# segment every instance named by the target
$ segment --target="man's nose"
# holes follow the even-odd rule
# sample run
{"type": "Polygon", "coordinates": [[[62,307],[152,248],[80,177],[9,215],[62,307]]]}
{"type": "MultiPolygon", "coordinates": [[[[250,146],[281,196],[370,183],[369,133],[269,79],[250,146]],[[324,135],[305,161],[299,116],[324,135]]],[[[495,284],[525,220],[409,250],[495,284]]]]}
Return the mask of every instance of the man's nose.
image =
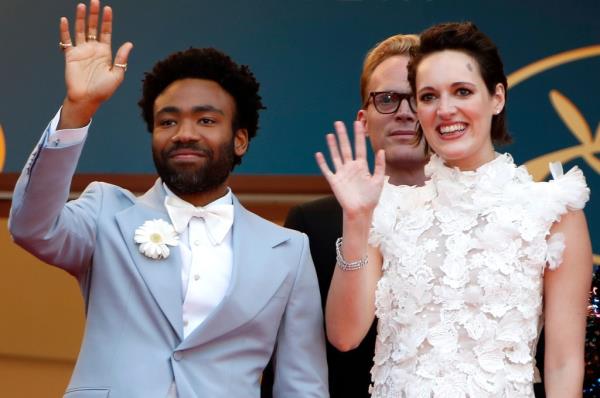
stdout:
{"type": "Polygon", "coordinates": [[[173,141],[186,142],[194,141],[198,140],[198,135],[195,129],[195,122],[185,120],[180,122],[179,126],[175,135],[172,137],[173,141]]]}
{"type": "Polygon", "coordinates": [[[409,104],[409,99],[405,98],[402,98],[399,106],[397,111],[396,112],[395,116],[397,119],[406,120],[414,120],[416,117],[415,113],[412,110],[409,104]]]}

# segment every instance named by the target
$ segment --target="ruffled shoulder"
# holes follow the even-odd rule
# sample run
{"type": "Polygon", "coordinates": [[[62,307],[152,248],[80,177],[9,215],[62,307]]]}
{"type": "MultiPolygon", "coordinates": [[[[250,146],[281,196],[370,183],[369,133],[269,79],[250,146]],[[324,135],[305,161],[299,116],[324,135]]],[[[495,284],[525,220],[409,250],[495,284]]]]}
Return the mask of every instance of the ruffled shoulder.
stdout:
{"type": "Polygon", "coordinates": [[[553,179],[548,182],[548,188],[551,193],[554,200],[559,207],[566,208],[559,213],[562,214],[569,210],[579,210],[584,208],[585,204],[589,199],[590,191],[587,185],[582,171],[576,165],[565,174],[560,162],[554,162],[549,164],[550,171],[553,179]]]}
{"type": "Polygon", "coordinates": [[[553,179],[547,182],[532,182],[531,189],[525,200],[529,205],[532,212],[548,222],[554,222],[559,220],[562,215],[570,211],[583,209],[586,203],[589,199],[590,191],[587,186],[585,178],[581,170],[576,166],[570,169],[567,173],[563,173],[562,165],[557,162],[549,165],[553,179]]]}

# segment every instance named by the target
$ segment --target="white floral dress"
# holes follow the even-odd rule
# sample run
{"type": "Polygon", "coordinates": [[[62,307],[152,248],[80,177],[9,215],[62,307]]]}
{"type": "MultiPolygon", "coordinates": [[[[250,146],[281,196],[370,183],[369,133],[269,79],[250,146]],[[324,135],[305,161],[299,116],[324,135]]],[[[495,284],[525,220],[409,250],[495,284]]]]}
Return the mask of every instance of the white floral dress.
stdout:
{"type": "Polygon", "coordinates": [[[548,182],[534,182],[525,167],[516,167],[510,155],[504,153],[475,171],[462,171],[445,166],[440,158],[434,155],[424,171],[430,178],[423,187],[394,186],[386,184],[374,215],[370,243],[379,247],[383,256],[383,273],[376,290],[376,314],[379,320],[371,390],[373,398],[534,397],[535,349],[541,326],[543,275],[546,266],[552,269],[561,265],[564,238],[560,233],[549,237],[550,227],[568,210],[581,209],[590,196],[582,171],[575,167],[563,175],[560,164],[550,166],[554,179],[548,182]]]}

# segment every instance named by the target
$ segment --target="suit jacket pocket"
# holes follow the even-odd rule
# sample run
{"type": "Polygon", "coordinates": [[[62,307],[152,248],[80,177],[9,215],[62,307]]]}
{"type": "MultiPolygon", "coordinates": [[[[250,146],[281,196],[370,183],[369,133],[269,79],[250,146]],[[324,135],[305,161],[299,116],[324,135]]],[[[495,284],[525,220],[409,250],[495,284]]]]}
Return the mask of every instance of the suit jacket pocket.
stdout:
{"type": "Polygon", "coordinates": [[[92,388],[80,387],[78,388],[73,388],[66,391],[63,398],[108,398],[111,390],[104,388],[92,388]]]}

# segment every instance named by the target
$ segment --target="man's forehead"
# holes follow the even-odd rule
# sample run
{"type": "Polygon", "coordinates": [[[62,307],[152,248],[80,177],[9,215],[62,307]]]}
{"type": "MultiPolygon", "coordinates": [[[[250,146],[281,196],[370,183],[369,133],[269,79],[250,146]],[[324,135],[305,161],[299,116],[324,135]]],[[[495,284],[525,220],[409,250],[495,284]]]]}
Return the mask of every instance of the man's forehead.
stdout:
{"type": "Polygon", "coordinates": [[[234,103],[233,99],[230,94],[226,91],[216,82],[211,80],[192,78],[187,78],[174,81],[165,88],[156,98],[154,102],[154,112],[160,112],[163,108],[167,108],[171,111],[188,112],[194,112],[217,111],[224,114],[229,111],[233,111],[234,103]]]}
{"type": "Polygon", "coordinates": [[[394,55],[381,62],[374,70],[370,77],[367,87],[369,91],[393,91],[410,93],[410,85],[407,79],[408,77],[407,66],[409,59],[409,57],[405,55],[394,55]]]}

